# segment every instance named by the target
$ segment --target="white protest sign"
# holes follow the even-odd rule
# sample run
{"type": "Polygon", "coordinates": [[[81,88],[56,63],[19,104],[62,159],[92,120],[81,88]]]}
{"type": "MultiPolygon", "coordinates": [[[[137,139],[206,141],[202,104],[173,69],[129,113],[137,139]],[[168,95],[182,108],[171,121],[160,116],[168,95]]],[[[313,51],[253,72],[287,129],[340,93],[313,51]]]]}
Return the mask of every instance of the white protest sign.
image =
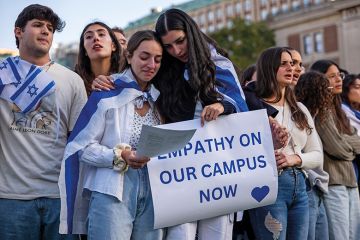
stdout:
{"type": "Polygon", "coordinates": [[[183,149],[152,158],[148,165],[149,175],[153,200],[155,219],[154,228],[165,227],[226,214],[246,209],[267,205],[275,202],[277,194],[277,173],[270,127],[265,109],[243,113],[239,113],[221,117],[215,121],[206,123],[204,127],[199,127],[200,119],[183,122],[158,126],[162,128],[180,130],[197,129],[191,140],[183,149]]]}

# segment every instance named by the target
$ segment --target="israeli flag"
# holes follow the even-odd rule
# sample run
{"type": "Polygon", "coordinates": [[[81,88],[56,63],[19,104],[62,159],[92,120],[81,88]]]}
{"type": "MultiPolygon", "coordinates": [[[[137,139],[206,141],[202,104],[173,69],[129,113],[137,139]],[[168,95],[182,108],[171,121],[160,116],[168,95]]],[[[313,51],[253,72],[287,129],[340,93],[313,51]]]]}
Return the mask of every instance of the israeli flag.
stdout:
{"type": "Polygon", "coordinates": [[[18,57],[9,57],[0,62],[0,98],[15,104],[19,108],[21,112],[26,113],[35,110],[42,98],[54,92],[55,90],[55,83],[49,74],[48,74],[39,67],[21,59],[18,57]]]}
{"type": "Polygon", "coordinates": [[[222,85],[217,87],[218,91],[222,94],[225,100],[231,103],[235,107],[237,112],[245,112],[249,111],[245,100],[245,96],[241,87],[235,70],[233,65],[231,61],[225,57],[217,53],[216,49],[211,45],[210,46],[211,57],[216,67],[216,71],[215,75],[217,83],[218,81],[222,85]]]}
{"type": "MultiPolygon", "coordinates": [[[[132,74],[130,68],[123,73],[113,75],[115,89],[110,91],[93,92],[81,112],[68,141],[65,151],[59,179],[59,185],[61,201],[60,226],[60,234],[72,233],[77,234],[82,233],[86,233],[85,225],[87,214],[88,200],[82,197],[83,187],[83,173],[84,169],[80,163],[79,158],[80,151],[86,147],[102,130],[100,126],[105,124],[105,115],[108,110],[114,108],[119,108],[144,95],[140,89],[132,74]]],[[[159,97],[159,91],[151,85],[149,93],[154,101],[159,97]]]]}

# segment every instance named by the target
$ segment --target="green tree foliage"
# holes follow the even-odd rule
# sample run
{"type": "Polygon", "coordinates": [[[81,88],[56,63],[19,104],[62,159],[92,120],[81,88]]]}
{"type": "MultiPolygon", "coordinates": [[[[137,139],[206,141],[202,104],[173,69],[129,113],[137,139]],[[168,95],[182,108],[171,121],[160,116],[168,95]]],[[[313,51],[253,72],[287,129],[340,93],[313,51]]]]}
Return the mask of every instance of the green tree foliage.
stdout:
{"type": "Polygon", "coordinates": [[[239,67],[243,69],[251,64],[255,63],[258,57],[263,50],[270,47],[275,45],[274,32],[268,28],[265,22],[257,22],[251,23],[247,22],[242,19],[235,19],[233,23],[231,28],[224,28],[210,35],[214,38],[221,47],[228,51],[230,57],[233,62],[239,67]]]}

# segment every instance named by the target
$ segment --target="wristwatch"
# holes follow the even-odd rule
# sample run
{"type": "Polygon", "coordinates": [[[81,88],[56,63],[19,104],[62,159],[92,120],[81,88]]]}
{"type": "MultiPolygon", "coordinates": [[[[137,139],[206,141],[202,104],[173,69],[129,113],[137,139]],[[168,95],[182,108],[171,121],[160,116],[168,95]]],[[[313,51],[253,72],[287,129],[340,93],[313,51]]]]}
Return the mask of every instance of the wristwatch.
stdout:
{"type": "Polygon", "coordinates": [[[126,161],[121,157],[121,153],[123,149],[119,148],[114,148],[113,150],[114,154],[113,163],[113,168],[121,173],[122,173],[128,170],[128,165],[126,161]]]}

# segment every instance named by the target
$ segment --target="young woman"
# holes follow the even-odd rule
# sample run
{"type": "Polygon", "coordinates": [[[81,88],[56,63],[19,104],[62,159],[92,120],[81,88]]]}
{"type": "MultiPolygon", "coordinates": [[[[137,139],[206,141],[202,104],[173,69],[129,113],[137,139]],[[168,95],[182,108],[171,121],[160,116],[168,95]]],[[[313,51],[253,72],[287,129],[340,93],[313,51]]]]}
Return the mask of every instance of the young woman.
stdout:
{"type": "Polygon", "coordinates": [[[291,83],[292,87],[296,86],[297,83],[301,75],[305,72],[305,68],[303,66],[301,54],[296,50],[293,48],[289,47],[285,47],[291,54],[292,55],[293,63],[294,64],[293,67],[294,67],[293,72],[293,79],[291,83]]]}
{"type": "MultiPolygon", "coordinates": [[[[327,192],[328,188],[329,176],[323,169],[323,157],[322,157],[320,166],[313,169],[307,169],[306,172],[308,177],[306,182],[307,186],[307,192],[309,200],[309,225],[308,240],[323,239],[328,239],[328,225],[327,218],[323,201],[323,195],[327,192]]],[[[322,99],[323,90],[328,93],[326,96],[329,97],[329,91],[326,87],[323,86],[327,84],[325,83],[320,84],[321,88],[315,86],[325,77],[320,74],[314,73],[306,74],[303,79],[301,85],[297,86],[299,80],[304,73],[304,69],[301,54],[296,50],[290,47],[285,48],[290,51],[294,65],[293,74],[293,78],[291,83],[291,87],[296,89],[295,93],[298,101],[304,104],[308,108],[313,118],[313,120],[317,115],[319,119],[323,119],[323,113],[330,102],[328,98],[322,99]],[[317,111],[320,106],[322,109],[318,115],[317,111]],[[318,93],[320,98],[315,98],[312,96],[318,96],[318,93]],[[314,88],[310,89],[312,85],[314,88]]]]}
{"type": "Polygon", "coordinates": [[[338,66],[335,62],[328,60],[319,60],[312,65],[311,69],[325,74],[329,82],[333,97],[331,112],[327,117],[325,122],[316,126],[323,144],[324,154],[324,170],[329,173],[329,189],[328,193],[324,195],[325,206],[328,219],[330,239],[360,239],[360,206],[359,195],[354,168],[352,163],[355,157],[360,151],[360,139],[355,130],[350,124],[349,121],[341,107],[341,99],[343,74],[341,74],[338,66]]]}
{"type": "MultiPolygon", "coordinates": [[[[196,118],[200,118],[201,122],[214,120],[220,115],[243,111],[248,111],[243,95],[233,64],[226,58],[223,50],[219,48],[215,42],[203,33],[200,30],[196,23],[183,11],[176,9],[170,9],[159,16],[155,29],[161,40],[164,50],[163,68],[160,71],[162,76],[153,82],[161,93],[157,102],[159,110],[167,123],[188,120],[196,118]]],[[[167,239],[194,239],[197,231],[199,239],[231,239],[232,235],[232,222],[233,214],[181,225],[169,228],[167,234],[167,239]]]]}
{"type": "MultiPolygon", "coordinates": [[[[122,50],[112,30],[103,22],[96,21],[87,25],[83,30],[80,37],[78,60],[75,70],[83,79],[88,95],[94,90],[91,86],[95,78],[100,75],[110,75],[119,72],[122,54],[122,50]]],[[[106,83],[99,83],[107,90],[113,89],[113,84],[106,83]]]]}
{"type": "Polygon", "coordinates": [[[159,16],[155,29],[157,33],[161,37],[161,41],[164,48],[164,67],[161,71],[165,72],[162,81],[154,82],[162,94],[159,100],[160,108],[167,122],[173,122],[193,119],[195,111],[204,108],[202,116],[206,116],[207,119],[215,119],[220,113],[231,113],[237,111],[247,111],[247,107],[237,77],[233,64],[221,54],[225,51],[220,49],[214,41],[200,31],[196,23],[183,11],[176,9],[170,9],[159,16]]]}
{"type": "MultiPolygon", "coordinates": [[[[301,75],[295,87],[295,92],[297,100],[304,104],[307,107],[316,123],[316,125],[320,125],[324,123],[329,114],[331,114],[332,96],[329,83],[326,78],[326,76],[317,72],[311,71],[302,75],[301,75]]],[[[307,180],[308,187],[307,191],[309,199],[309,229],[308,240],[323,239],[329,239],[328,228],[328,223],[324,203],[324,194],[328,192],[328,187],[329,177],[328,173],[323,170],[323,158],[320,165],[322,166],[313,169],[309,169],[306,171],[308,175],[308,182],[307,180]]]]}
{"type": "Polygon", "coordinates": [[[145,156],[138,156],[134,150],[137,146],[142,125],[157,125],[161,122],[154,103],[160,93],[149,83],[156,75],[160,67],[162,56],[162,48],[153,31],[139,31],[132,36],[128,43],[126,59],[127,63],[121,74],[112,75],[114,82],[114,90],[93,93],[81,113],[67,146],[63,163],[60,184],[62,198],[62,221],[60,231],[80,233],[88,233],[88,239],[117,239],[121,240],[138,239],[160,240],[163,236],[163,229],[153,229],[153,221],[154,215],[147,168],[146,164],[150,159],[145,156]],[[70,184],[75,184],[78,182],[77,186],[71,188],[70,184]]]}
{"type": "Polygon", "coordinates": [[[256,92],[259,97],[279,111],[275,119],[289,130],[290,138],[289,143],[282,149],[276,151],[275,156],[279,174],[278,181],[278,194],[276,202],[271,205],[249,210],[253,228],[257,239],[306,239],[308,234],[309,214],[309,207],[306,189],[304,169],[311,169],[319,166],[321,161],[322,154],[321,149],[311,116],[307,109],[303,104],[296,102],[294,94],[290,86],[293,79],[293,61],[290,52],[284,48],[276,47],[265,50],[260,56],[257,62],[257,73],[256,92]]]}

